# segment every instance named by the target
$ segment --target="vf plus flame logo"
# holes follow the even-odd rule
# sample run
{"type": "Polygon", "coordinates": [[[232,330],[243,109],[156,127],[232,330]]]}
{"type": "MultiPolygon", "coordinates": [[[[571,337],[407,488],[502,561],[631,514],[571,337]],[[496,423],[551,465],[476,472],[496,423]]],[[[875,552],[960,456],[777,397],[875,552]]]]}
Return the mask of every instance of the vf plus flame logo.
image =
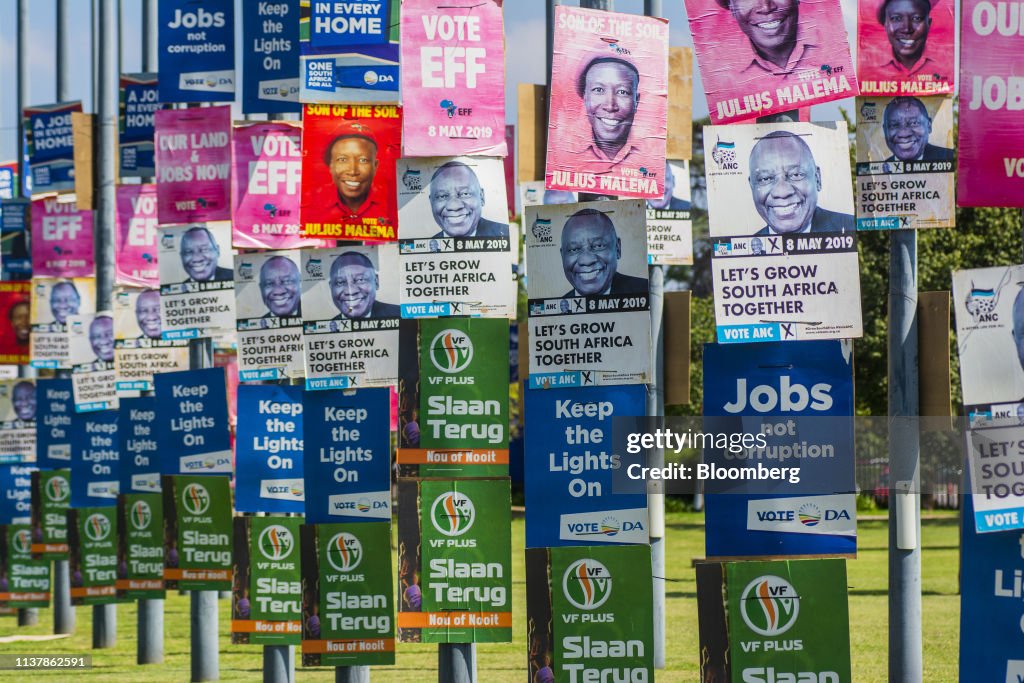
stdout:
{"type": "Polygon", "coordinates": [[[182,503],[187,512],[193,515],[200,515],[205,513],[209,507],[210,501],[210,495],[205,487],[197,483],[190,483],[183,489],[181,497],[182,503]]]}
{"type": "Polygon", "coordinates": [[[587,558],[574,561],[567,569],[563,576],[562,583],[562,588],[565,598],[574,606],[580,609],[589,610],[596,609],[606,602],[612,592],[613,580],[610,572],[605,565],[594,559],[587,558]]]}
{"type": "Polygon", "coordinates": [[[48,480],[45,486],[45,490],[47,498],[50,502],[58,503],[67,500],[70,494],[70,487],[67,479],[61,476],[54,476],[48,480]]]}
{"type": "Polygon", "coordinates": [[[266,527],[260,534],[257,541],[257,546],[261,554],[267,559],[273,561],[280,561],[286,559],[291,553],[295,546],[295,539],[291,531],[285,527],[277,524],[266,527]]]}
{"type": "Polygon", "coordinates": [[[132,506],[130,512],[130,521],[133,528],[138,531],[144,531],[148,528],[152,520],[152,511],[148,503],[140,500],[135,502],[132,506]]]}
{"type": "Polygon", "coordinates": [[[105,514],[99,513],[94,513],[85,519],[84,530],[85,536],[91,541],[97,542],[105,540],[109,535],[111,531],[111,523],[109,519],[105,514]]]}
{"type": "Polygon", "coordinates": [[[764,575],[753,580],[745,587],[740,600],[741,615],[746,625],[757,634],[770,637],[781,635],[790,629],[795,623],[798,616],[800,599],[794,587],[785,579],[772,575],[764,575]]]}
{"type": "Polygon", "coordinates": [[[12,550],[18,554],[28,554],[31,550],[31,535],[28,529],[20,529],[12,537],[12,550]]]}
{"type": "Polygon", "coordinates": [[[363,556],[363,550],[359,539],[350,533],[346,532],[341,532],[331,537],[326,550],[326,556],[329,563],[334,569],[344,573],[351,572],[359,565],[363,556]]]}
{"type": "Polygon", "coordinates": [[[474,353],[474,346],[469,336],[460,330],[452,329],[446,329],[436,334],[430,345],[430,357],[433,364],[439,371],[451,374],[460,372],[466,368],[472,360],[474,353]]]}
{"type": "Polygon", "coordinates": [[[449,491],[438,496],[434,501],[431,507],[431,521],[436,530],[445,536],[454,537],[463,535],[471,528],[475,520],[475,508],[472,500],[465,495],[456,491],[449,491]]]}

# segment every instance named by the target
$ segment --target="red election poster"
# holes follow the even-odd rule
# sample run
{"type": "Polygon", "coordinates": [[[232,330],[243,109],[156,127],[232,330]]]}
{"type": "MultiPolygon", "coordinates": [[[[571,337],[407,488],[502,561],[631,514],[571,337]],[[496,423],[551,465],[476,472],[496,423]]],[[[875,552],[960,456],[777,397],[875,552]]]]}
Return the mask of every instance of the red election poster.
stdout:
{"type": "Polygon", "coordinates": [[[625,197],[662,197],[664,190],[667,103],[668,23],[663,19],[561,6],[555,8],[555,28],[546,165],[546,188],[576,191],[625,197]]]}
{"type": "Polygon", "coordinates": [[[160,225],[223,220],[230,220],[230,186],[231,152],[230,148],[231,110],[228,105],[204,108],[173,110],[158,110],[155,114],[155,151],[158,195],[158,216],[160,225]]]}
{"type": "Polygon", "coordinates": [[[33,275],[37,277],[88,277],[94,275],[93,211],[80,211],[74,201],[61,201],[56,195],[33,200],[31,214],[33,275]]]}
{"type": "Polygon", "coordinates": [[[961,4],[961,64],[959,110],[959,156],[957,178],[957,205],[975,207],[1024,207],[1024,135],[1021,128],[1021,116],[1024,109],[1024,31],[1019,30],[1018,17],[1024,17],[1024,11],[1016,4],[992,3],[985,0],[963,0],[961,4]]]}
{"type": "Polygon", "coordinates": [[[730,123],[859,95],[839,0],[777,0],[764,4],[751,0],[686,0],[686,7],[712,123],[730,123]]]}
{"type": "Polygon", "coordinates": [[[402,109],[396,105],[306,105],[303,115],[301,213],[302,235],[320,238],[393,241],[397,238],[396,164],[400,154],[402,109]]]}
{"type": "Polygon", "coordinates": [[[955,74],[954,40],[955,36],[954,5],[953,0],[862,0],[858,5],[858,36],[857,69],[861,95],[911,95],[918,96],[948,94],[954,92],[955,74]]]}
{"type": "Polygon", "coordinates": [[[116,189],[116,284],[150,288],[159,287],[159,274],[157,256],[157,187],[152,184],[136,185],[118,185],[116,189]]]}
{"type": "Polygon", "coordinates": [[[404,128],[404,156],[453,156],[464,155],[505,156],[505,59],[502,0],[404,0],[401,7],[401,26],[400,30],[402,98],[405,109],[404,128]]]}
{"type": "Polygon", "coordinates": [[[28,364],[30,360],[30,337],[31,327],[30,304],[30,293],[31,283],[27,281],[21,282],[0,282],[0,364],[28,364]]]}

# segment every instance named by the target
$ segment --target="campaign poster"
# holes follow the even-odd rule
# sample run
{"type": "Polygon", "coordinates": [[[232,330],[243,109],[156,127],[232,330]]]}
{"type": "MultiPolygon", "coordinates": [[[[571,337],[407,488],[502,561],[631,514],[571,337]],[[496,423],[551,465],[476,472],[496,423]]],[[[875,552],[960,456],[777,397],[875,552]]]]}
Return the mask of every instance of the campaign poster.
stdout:
{"type": "Polygon", "coordinates": [[[156,169],[158,221],[161,225],[208,221],[229,220],[231,216],[230,196],[231,150],[231,109],[228,105],[215,107],[171,110],[158,110],[155,114],[156,169]]]}
{"type": "Polygon", "coordinates": [[[37,400],[36,380],[31,378],[0,380],[0,463],[16,462],[36,462],[37,400]]]}
{"type": "Polygon", "coordinates": [[[623,384],[644,384],[651,378],[649,294],[644,201],[637,200],[538,206],[526,226],[526,256],[531,274],[527,281],[529,336],[529,362],[530,388],[553,388],[623,384]]]}
{"type": "Polygon", "coordinates": [[[234,169],[232,203],[233,245],[238,248],[259,249],[286,249],[323,244],[319,241],[301,237],[299,220],[301,171],[301,123],[271,122],[246,123],[233,127],[232,156],[234,169]]]}
{"type": "Polygon", "coordinates": [[[973,503],[975,530],[979,533],[1004,532],[1024,530],[1024,485],[1021,474],[1024,470],[1024,425],[967,430],[969,447],[967,451],[973,503]]]}
{"type": "Polygon", "coordinates": [[[546,190],[544,181],[528,181],[519,184],[520,190],[521,207],[524,212],[527,207],[555,204],[572,204],[578,202],[578,193],[562,190],[546,190]]]}
{"type": "Polygon", "coordinates": [[[154,146],[154,113],[163,106],[158,98],[158,78],[156,73],[134,73],[120,75],[119,144],[119,173],[121,177],[153,177],[155,173],[154,146]]]}
{"type": "Polygon", "coordinates": [[[75,190],[74,165],[74,142],[72,130],[72,112],[82,112],[82,102],[77,101],[24,108],[23,119],[28,172],[31,179],[30,185],[32,194],[75,190]]]}
{"type": "Polygon", "coordinates": [[[770,21],[765,19],[765,12],[756,5],[718,0],[686,0],[686,7],[712,123],[725,124],[856,96],[859,91],[839,0],[814,0],[769,8],[770,21]]]}
{"type": "Polygon", "coordinates": [[[0,464],[0,519],[0,524],[22,524],[29,525],[31,521],[32,487],[32,473],[38,471],[36,465],[18,464],[0,464]]]}
{"type": "Polygon", "coordinates": [[[696,565],[699,635],[701,655],[701,680],[734,683],[753,681],[851,681],[849,615],[846,563],[839,558],[793,561],[758,561],[723,563],[700,562],[696,565]]]}
{"type": "Polygon", "coordinates": [[[31,286],[30,282],[14,282],[0,281],[0,363],[15,365],[26,365],[30,362],[31,306],[30,300],[31,286]]]}
{"type": "Polygon", "coordinates": [[[49,559],[67,559],[68,555],[67,522],[66,515],[71,500],[70,469],[41,470],[32,474],[32,500],[31,505],[32,551],[33,555],[49,559]]]}
{"type": "MultiPolygon", "coordinates": [[[[508,474],[510,402],[508,390],[509,326],[505,319],[425,319],[418,322],[418,340],[408,332],[400,341],[400,347],[410,346],[419,349],[418,358],[407,352],[400,357],[399,410],[400,429],[397,456],[400,476],[441,477],[449,478],[502,476],[508,474]]],[[[409,322],[402,331],[411,331],[416,323],[409,322]]]]}
{"type": "Polygon", "coordinates": [[[100,312],[68,317],[69,355],[72,371],[72,384],[76,412],[87,412],[118,408],[118,399],[115,384],[114,339],[114,322],[111,312],[100,312]]]}
{"type": "Polygon", "coordinates": [[[231,246],[231,223],[226,221],[194,225],[164,226],[159,228],[159,256],[162,339],[175,340],[211,337],[231,331],[236,328],[233,259],[234,252],[231,246]]]}
{"type": "Polygon", "coordinates": [[[302,666],[345,666],[393,665],[395,661],[395,610],[390,521],[356,524],[307,524],[302,526],[302,666]]]}
{"type": "Polygon", "coordinates": [[[120,475],[119,468],[120,456],[118,434],[118,410],[104,410],[77,414],[72,418],[70,431],[72,451],[71,466],[71,507],[115,505],[119,491],[120,475]]]}
{"type": "Polygon", "coordinates": [[[684,160],[671,160],[666,163],[664,194],[659,198],[647,200],[647,241],[648,263],[652,265],[693,265],[693,229],[691,217],[691,195],[689,162],[684,160]]]}
{"type": "Polygon", "coordinates": [[[115,585],[119,600],[164,599],[165,595],[163,575],[164,570],[163,521],[163,503],[158,483],[156,492],[145,493],[125,492],[118,496],[117,513],[118,527],[117,560],[118,574],[115,585]]]}
{"type": "Polygon", "coordinates": [[[0,605],[10,608],[49,608],[51,589],[51,566],[49,560],[34,558],[31,553],[31,527],[27,524],[6,523],[0,526],[0,605]]]}
{"type": "Polygon", "coordinates": [[[1024,207],[1024,138],[1019,135],[1017,124],[1020,114],[1020,85],[1024,76],[1024,60],[1018,59],[1023,38],[1015,27],[1013,5],[1003,5],[982,0],[966,0],[961,3],[960,66],[958,117],[958,144],[957,205],[968,207],[1024,207]]]}
{"type": "Polygon", "coordinates": [[[394,241],[397,237],[396,164],[401,154],[401,128],[402,108],[396,105],[306,105],[303,117],[302,146],[301,222],[303,235],[310,238],[394,241]]]}
{"type": "MultiPolygon", "coordinates": [[[[30,279],[32,273],[32,261],[29,249],[30,223],[30,200],[19,198],[17,199],[7,199],[0,201],[0,278],[5,281],[30,279]]],[[[0,171],[5,170],[0,166],[0,171]]]]}
{"type": "Polygon", "coordinates": [[[405,479],[399,481],[398,554],[398,629],[400,642],[446,643],[512,642],[511,587],[510,484],[508,478],[459,480],[405,479]]]}
{"type": "Polygon", "coordinates": [[[91,278],[60,279],[56,278],[34,278],[32,282],[31,305],[31,324],[30,347],[31,365],[36,368],[70,369],[70,361],[67,328],[69,316],[93,311],[95,304],[95,280],[91,278]]]}
{"type": "Polygon", "coordinates": [[[235,63],[235,29],[234,2],[230,0],[160,0],[158,16],[158,42],[160,73],[159,86],[159,101],[163,103],[234,102],[236,86],[235,63]]]}
{"type": "Polygon", "coordinates": [[[513,272],[513,243],[510,236],[502,159],[477,157],[435,158],[404,158],[399,162],[398,211],[400,224],[399,241],[402,285],[400,295],[403,318],[458,316],[514,317],[516,288],[513,272]]]}
{"type": "Polygon", "coordinates": [[[124,494],[160,492],[160,460],[158,454],[157,425],[157,399],[153,396],[121,399],[119,407],[118,438],[121,456],[120,465],[120,492],[124,494]]]}
{"type": "Polygon", "coordinates": [[[234,553],[231,624],[231,643],[236,644],[299,645],[301,640],[302,573],[299,538],[302,521],[300,517],[234,517],[234,553]]]}
{"type": "Polygon", "coordinates": [[[93,214],[91,210],[79,211],[75,202],[61,201],[56,195],[33,200],[31,215],[31,232],[33,275],[37,277],[91,277],[95,272],[93,237],[93,214]]]}
{"type": "Polygon", "coordinates": [[[300,56],[300,101],[308,103],[357,102],[393,102],[398,100],[399,82],[399,8],[402,0],[359,0],[352,2],[334,2],[311,0],[300,0],[299,28],[300,56]]]}
{"type": "Polygon", "coordinates": [[[300,255],[298,251],[265,251],[235,256],[235,288],[237,320],[238,368],[240,381],[276,380],[303,377],[303,344],[301,298],[300,255]]]}
{"type": "Polygon", "coordinates": [[[159,451],[161,460],[160,474],[186,474],[209,475],[230,474],[232,470],[232,454],[229,428],[224,368],[214,368],[157,374],[154,378],[157,407],[156,438],[163,448],[159,451]]]}
{"type": "Polygon", "coordinates": [[[304,510],[303,392],[301,387],[274,385],[262,386],[240,385],[237,392],[239,412],[246,417],[237,425],[236,450],[235,510],[239,512],[280,514],[285,513],[302,514],[304,510]]]}
{"type": "Polygon", "coordinates": [[[70,434],[71,420],[74,412],[71,379],[41,378],[35,380],[36,422],[36,462],[39,467],[45,469],[56,469],[69,467],[71,458],[70,434]]]}
{"type": "Polygon", "coordinates": [[[116,284],[139,287],[155,287],[159,285],[157,242],[158,217],[157,212],[157,186],[153,184],[117,185],[116,192],[115,272],[116,284]]]}
{"type": "Polygon", "coordinates": [[[10,200],[15,198],[19,186],[17,181],[18,171],[18,165],[16,161],[8,161],[4,162],[0,162],[0,200],[10,200]]]}
{"type": "Polygon", "coordinates": [[[172,372],[189,369],[188,340],[166,340],[162,338],[161,305],[159,289],[115,288],[113,302],[115,387],[119,396],[129,396],[140,391],[153,391],[153,375],[164,372],[172,372]]]}
{"type": "Polygon", "coordinates": [[[505,59],[504,20],[501,0],[457,4],[446,0],[403,0],[401,8],[401,28],[402,98],[406,113],[403,123],[403,151],[405,156],[473,155],[505,157],[508,153],[505,137],[505,59]]]}
{"type": "Polygon", "coordinates": [[[553,189],[588,192],[621,197],[655,198],[663,195],[668,101],[668,20],[564,6],[555,7],[554,41],[546,159],[546,187],[553,189]]]}
{"type": "Polygon", "coordinates": [[[924,96],[953,94],[956,76],[954,55],[955,25],[954,15],[955,3],[938,0],[872,0],[858,4],[857,49],[857,72],[862,96],[924,96]]]}
{"type": "Polygon", "coordinates": [[[165,550],[163,575],[166,589],[230,591],[232,586],[232,553],[233,547],[232,500],[229,476],[163,476],[162,487],[164,519],[163,540],[165,550]]]}
{"type": "Polygon", "coordinates": [[[616,418],[643,416],[646,410],[646,388],[642,385],[553,389],[527,391],[525,398],[526,424],[525,441],[526,548],[612,544],[644,544],[648,542],[648,514],[646,488],[641,480],[627,491],[616,475],[622,457],[613,450],[613,423],[616,418]]]}
{"type": "Polygon", "coordinates": [[[645,546],[618,547],[535,548],[526,551],[528,646],[529,681],[583,681],[615,676],[624,681],[654,681],[653,591],[651,579],[651,550],[645,546]]]}
{"type": "Polygon", "coordinates": [[[856,492],[854,450],[854,401],[852,344],[835,340],[821,340],[790,344],[727,345],[704,344],[704,433],[729,435],[728,444],[704,444],[704,462],[715,469],[752,475],[726,479],[710,478],[704,482],[706,506],[706,556],[713,557],[852,555],[856,553],[856,492]]]}
{"type": "Polygon", "coordinates": [[[375,246],[354,246],[302,251],[302,286],[303,336],[306,388],[312,390],[391,386],[397,383],[398,369],[399,284],[398,277],[398,251],[395,245],[384,244],[375,246]]]}
{"type": "Polygon", "coordinates": [[[306,522],[318,524],[379,521],[391,519],[391,432],[389,423],[390,393],[389,388],[368,388],[348,391],[326,391],[306,392],[303,401],[302,435],[304,444],[304,467],[306,502],[306,522]]]}
{"type": "MultiPolygon", "coordinates": [[[[953,101],[951,97],[921,97],[902,96],[891,98],[857,98],[856,152],[857,226],[858,230],[937,228],[954,227],[955,221],[953,126],[953,101]]],[[[922,0],[891,0],[891,4],[922,0]]]]}
{"type": "Polygon", "coordinates": [[[268,114],[297,113],[301,111],[299,100],[299,0],[264,0],[245,10],[242,14],[242,36],[243,44],[242,67],[242,113],[247,114],[268,114]]]}
{"type": "Polygon", "coordinates": [[[107,506],[92,506],[67,509],[67,523],[70,567],[70,586],[71,604],[75,606],[109,604],[117,602],[116,588],[117,572],[117,547],[118,532],[116,510],[112,503],[107,506]]]}

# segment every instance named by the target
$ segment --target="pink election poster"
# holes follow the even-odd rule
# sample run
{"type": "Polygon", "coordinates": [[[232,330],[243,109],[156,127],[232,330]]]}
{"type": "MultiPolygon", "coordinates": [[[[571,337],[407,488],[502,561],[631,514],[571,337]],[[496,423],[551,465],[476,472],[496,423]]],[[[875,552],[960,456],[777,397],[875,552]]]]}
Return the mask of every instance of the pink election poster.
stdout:
{"type": "Polygon", "coordinates": [[[502,0],[403,0],[401,8],[401,27],[400,31],[402,96],[406,114],[403,123],[404,156],[456,156],[460,155],[505,156],[507,152],[505,140],[505,60],[502,0]]]}
{"type": "Polygon", "coordinates": [[[713,124],[731,123],[855,96],[859,94],[839,0],[776,0],[769,4],[752,0],[685,0],[701,75],[713,124]]]}
{"type": "Polygon", "coordinates": [[[961,7],[961,69],[960,78],[957,191],[957,205],[975,207],[1024,207],[1024,133],[1021,128],[1022,112],[1024,108],[1024,61],[1021,57],[1024,39],[1018,29],[1016,5],[994,4],[985,0],[963,0],[961,7]],[[1012,20],[1008,23],[1005,7],[1013,7],[1012,20]]]}
{"type": "Polygon", "coordinates": [[[325,244],[320,240],[301,237],[299,219],[302,157],[301,148],[301,124],[285,122],[260,122],[235,126],[232,139],[233,181],[232,206],[233,232],[233,247],[248,249],[288,249],[325,244]]]}
{"type": "Polygon", "coordinates": [[[555,8],[555,30],[546,160],[546,187],[550,189],[576,191],[622,197],[659,197],[663,195],[666,145],[668,43],[669,27],[664,19],[562,6],[555,8]]]}
{"type": "Polygon", "coordinates": [[[74,201],[59,201],[55,195],[32,200],[31,217],[31,233],[33,276],[38,277],[90,277],[94,275],[93,212],[89,211],[79,211],[74,201]]]}
{"type": "Polygon", "coordinates": [[[955,35],[954,0],[862,0],[858,5],[858,36],[857,69],[861,95],[908,95],[919,96],[949,94],[953,92],[955,79],[954,41],[955,35]]]}
{"type": "Polygon", "coordinates": [[[157,186],[152,184],[117,185],[116,196],[116,283],[123,285],[154,288],[159,286],[159,275],[157,257],[157,186]]]}
{"type": "Polygon", "coordinates": [[[158,110],[155,114],[155,160],[157,176],[159,221],[160,225],[223,220],[230,220],[230,186],[231,152],[230,148],[231,110],[229,105],[205,108],[170,110],[158,110]]]}

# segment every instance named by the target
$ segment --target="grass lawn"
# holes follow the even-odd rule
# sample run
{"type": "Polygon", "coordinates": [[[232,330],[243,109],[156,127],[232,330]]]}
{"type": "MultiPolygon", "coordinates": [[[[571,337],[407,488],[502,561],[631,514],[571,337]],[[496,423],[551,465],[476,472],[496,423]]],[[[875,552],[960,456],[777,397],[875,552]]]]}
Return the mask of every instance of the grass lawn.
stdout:
{"type": "MultiPolygon", "coordinates": [[[[923,604],[924,681],[956,681],[959,619],[958,570],[958,527],[955,515],[923,521],[922,538],[924,546],[922,573],[923,604]]],[[[848,564],[853,671],[853,680],[861,683],[887,680],[887,525],[883,520],[859,522],[859,558],[848,564]]],[[[669,513],[667,536],[668,619],[667,670],[656,674],[659,681],[698,681],[697,613],[692,558],[703,555],[703,516],[695,513],[669,513]]],[[[118,606],[118,643],[115,649],[93,651],[94,669],[73,674],[75,678],[99,681],[188,681],[190,673],[188,596],[169,595],[165,609],[165,664],[142,667],[135,665],[135,604],[118,606]]],[[[523,564],[524,520],[513,520],[513,579],[514,643],[478,646],[478,670],[481,683],[525,682],[525,589],[523,564]]],[[[232,646],[229,641],[229,600],[223,600],[220,612],[220,665],[221,681],[257,680],[261,679],[261,648],[257,646],[232,646]]],[[[399,644],[397,666],[374,669],[373,681],[425,683],[436,679],[436,645],[399,644]]],[[[77,631],[69,638],[44,642],[0,643],[0,653],[45,654],[79,654],[91,652],[91,608],[77,608],[77,631]]],[[[0,621],[0,636],[49,634],[52,630],[52,611],[40,610],[40,625],[19,630],[10,616],[0,621]]],[[[297,679],[304,681],[333,681],[332,669],[310,670],[297,667],[297,679]]],[[[32,678],[72,679],[68,672],[33,672],[32,678]]],[[[2,672],[0,678],[15,679],[11,672],[2,672]]]]}

